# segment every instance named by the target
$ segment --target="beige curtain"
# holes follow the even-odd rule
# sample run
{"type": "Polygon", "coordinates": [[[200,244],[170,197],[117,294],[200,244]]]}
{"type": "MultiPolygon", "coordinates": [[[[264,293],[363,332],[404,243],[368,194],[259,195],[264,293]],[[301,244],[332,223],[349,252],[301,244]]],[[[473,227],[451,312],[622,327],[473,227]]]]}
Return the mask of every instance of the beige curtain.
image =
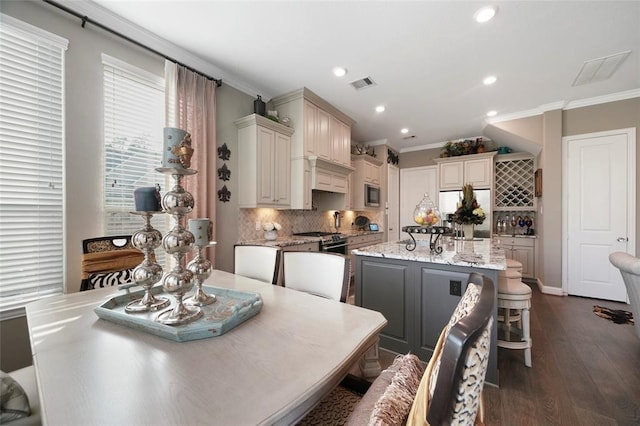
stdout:
{"type": "MultiPolygon", "coordinates": [[[[215,97],[216,83],[179,65],[167,60],[165,64],[166,104],[166,122],[168,127],[176,127],[188,131],[191,135],[194,152],[191,162],[191,168],[197,170],[197,174],[193,176],[186,176],[183,180],[185,189],[193,195],[195,200],[194,210],[187,217],[186,221],[190,218],[208,218],[213,222],[214,236],[215,241],[216,217],[215,213],[216,199],[215,183],[216,175],[216,148],[215,97]]],[[[210,250],[207,255],[211,262],[215,265],[213,256],[214,250],[210,250]]]]}

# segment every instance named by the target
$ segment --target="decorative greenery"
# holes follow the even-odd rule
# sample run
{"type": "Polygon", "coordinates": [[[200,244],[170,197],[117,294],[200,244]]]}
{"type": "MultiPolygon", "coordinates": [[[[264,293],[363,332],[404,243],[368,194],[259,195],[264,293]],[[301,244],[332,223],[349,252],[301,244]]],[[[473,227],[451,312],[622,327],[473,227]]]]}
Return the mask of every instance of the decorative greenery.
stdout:
{"type": "Polygon", "coordinates": [[[475,140],[467,139],[455,142],[453,141],[448,141],[443,147],[441,151],[441,157],[453,157],[463,155],[474,154],[478,153],[485,152],[485,141],[481,138],[476,138],[475,140]]]}
{"type": "Polygon", "coordinates": [[[473,224],[478,225],[483,223],[486,217],[484,211],[478,203],[475,196],[473,186],[470,184],[465,184],[462,189],[463,195],[457,206],[457,209],[453,217],[453,221],[458,224],[473,224]]]}

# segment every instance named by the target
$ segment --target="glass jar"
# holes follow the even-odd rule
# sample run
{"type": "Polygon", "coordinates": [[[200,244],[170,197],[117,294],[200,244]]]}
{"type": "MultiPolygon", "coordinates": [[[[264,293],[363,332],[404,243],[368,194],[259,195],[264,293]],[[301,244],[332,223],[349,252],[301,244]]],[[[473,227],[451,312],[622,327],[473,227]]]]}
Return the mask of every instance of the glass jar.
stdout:
{"type": "Polygon", "coordinates": [[[441,223],[441,215],[439,211],[434,204],[427,193],[425,193],[423,198],[417,205],[414,211],[414,221],[419,225],[427,227],[436,226],[441,223]]]}

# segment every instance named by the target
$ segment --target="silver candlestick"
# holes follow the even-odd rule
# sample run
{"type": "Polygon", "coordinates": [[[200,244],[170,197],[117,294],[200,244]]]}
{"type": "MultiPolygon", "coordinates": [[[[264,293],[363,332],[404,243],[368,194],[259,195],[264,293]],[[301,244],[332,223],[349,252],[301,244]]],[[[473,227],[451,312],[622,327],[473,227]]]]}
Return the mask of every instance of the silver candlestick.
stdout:
{"type": "Polygon", "coordinates": [[[145,293],[142,298],[131,302],[125,306],[125,312],[130,313],[138,313],[158,310],[169,305],[170,301],[164,297],[156,297],[151,293],[151,289],[162,277],[162,267],[150,257],[155,249],[159,247],[162,241],[162,234],[151,225],[150,221],[154,214],[161,214],[165,212],[155,212],[138,211],[130,213],[142,216],[145,221],[143,229],[134,233],[131,239],[132,245],[144,253],[144,261],[133,270],[133,280],[145,289],[145,293]]]}
{"type": "Polygon", "coordinates": [[[207,242],[207,245],[202,245],[196,244],[197,256],[187,265],[187,269],[193,273],[196,285],[196,289],[193,295],[185,301],[186,304],[198,306],[204,306],[216,302],[216,296],[208,294],[201,288],[205,280],[210,276],[212,269],[212,264],[204,255],[204,249],[209,246],[215,245],[215,242],[207,242]]]}
{"type": "Polygon", "coordinates": [[[174,268],[164,276],[162,280],[164,289],[169,293],[174,293],[177,302],[174,308],[161,312],[155,320],[168,325],[183,325],[199,318],[204,314],[198,306],[186,307],[183,302],[183,297],[193,286],[193,273],[185,268],[185,255],[192,250],[194,239],[193,234],[183,226],[183,217],[192,210],[194,203],[194,198],[189,192],[185,191],[182,185],[182,180],[185,175],[192,175],[198,172],[192,169],[174,168],[159,168],[158,171],[172,175],[174,182],[173,188],[163,196],[162,203],[163,209],[174,217],[175,225],[172,230],[165,235],[162,241],[162,245],[166,252],[174,258],[174,268]]]}

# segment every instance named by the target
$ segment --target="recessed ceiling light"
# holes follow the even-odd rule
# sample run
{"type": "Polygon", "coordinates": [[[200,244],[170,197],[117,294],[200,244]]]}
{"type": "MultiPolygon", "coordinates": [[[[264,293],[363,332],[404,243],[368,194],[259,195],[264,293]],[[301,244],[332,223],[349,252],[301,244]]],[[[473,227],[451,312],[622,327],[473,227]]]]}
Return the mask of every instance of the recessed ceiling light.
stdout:
{"type": "Polygon", "coordinates": [[[403,128],[402,130],[401,128],[401,133],[405,134],[409,132],[409,129],[405,128],[403,128]]]}
{"type": "Polygon", "coordinates": [[[375,111],[379,113],[384,112],[385,110],[385,106],[383,105],[378,105],[380,106],[376,106],[375,111]]]}
{"type": "Polygon", "coordinates": [[[497,6],[487,6],[480,9],[474,14],[474,18],[477,22],[482,23],[486,22],[490,20],[494,17],[497,12],[497,6]]]}
{"type": "Polygon", "coordinates": [[[487,117],[493,117],[497,115],[497,111],[493,110],[490,111],[486,113],[487,117]]]}
{"type": "Polygon", "coordinates": [[[333,69],[333,72],[336,77],[342,77],[346,75],[347,73],[347,72],[346,68],[341,67],[337,67],[333,69]]]}
{"type": "Polygon", "coordinates": [[[483,82],[485,85],[489,85],[493,84],[497,81],[497,77],[493,76],[487,76],[483,81],[483,82]]]}

